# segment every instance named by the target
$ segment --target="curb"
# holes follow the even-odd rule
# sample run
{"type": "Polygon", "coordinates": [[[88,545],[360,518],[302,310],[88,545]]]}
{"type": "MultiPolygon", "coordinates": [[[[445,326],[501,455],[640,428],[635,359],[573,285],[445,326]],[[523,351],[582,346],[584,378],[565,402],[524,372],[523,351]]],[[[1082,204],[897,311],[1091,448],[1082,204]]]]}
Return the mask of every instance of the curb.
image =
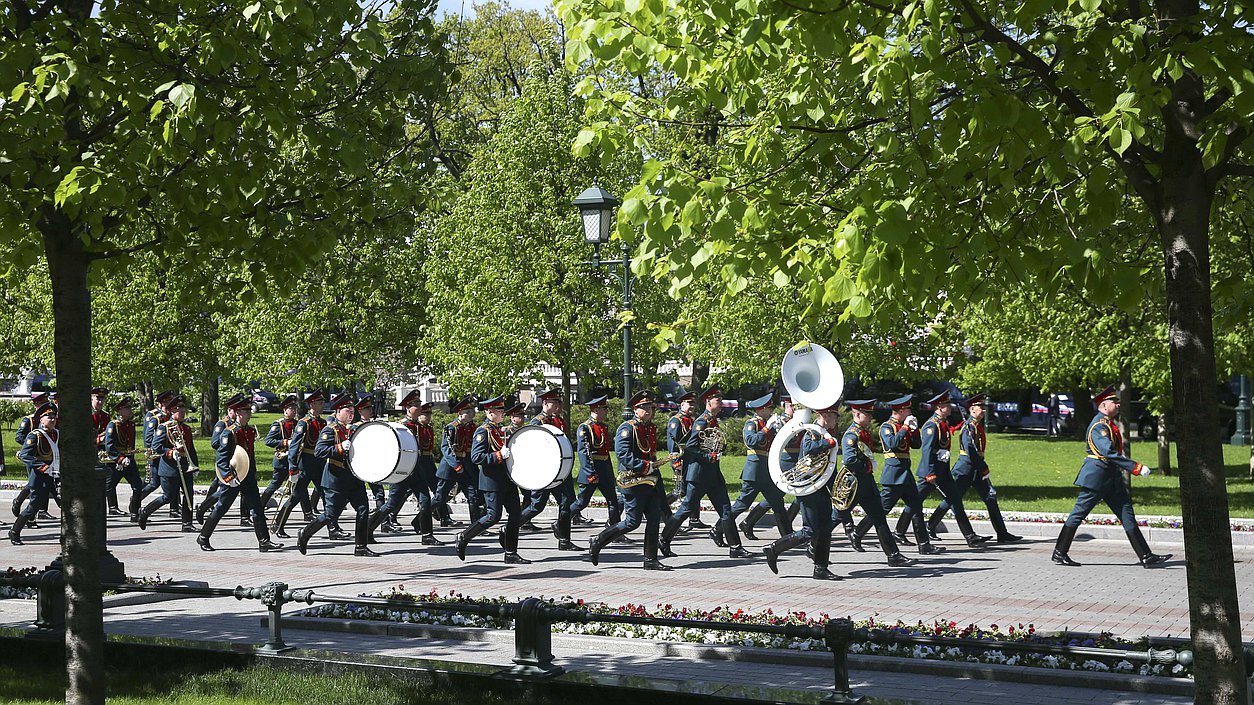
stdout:
{"type": "MultiPolygon", "coordinates": [[[[922,674],[958,678],[1168,695],[1194,696],[1194,682],[1186,679],[975,663],[851,654],[846,658],[850,668],[856,670],[922,674]]],[[[574,650],[604,649],[613,652],[699,660],[712,660],[823,668],[832,668],[832,657],[826,652],[719,645],[707,645],[560,633],[553,632],[552,640],[574,650]]],[[[425,638],[513,645],[515,632],[496,629],[292,616],[283,618],[283,626],[290,629],[411,638],[425,638]]],[[[259,619],[262,628],[269,628],[268,616],[259,619]]]]}

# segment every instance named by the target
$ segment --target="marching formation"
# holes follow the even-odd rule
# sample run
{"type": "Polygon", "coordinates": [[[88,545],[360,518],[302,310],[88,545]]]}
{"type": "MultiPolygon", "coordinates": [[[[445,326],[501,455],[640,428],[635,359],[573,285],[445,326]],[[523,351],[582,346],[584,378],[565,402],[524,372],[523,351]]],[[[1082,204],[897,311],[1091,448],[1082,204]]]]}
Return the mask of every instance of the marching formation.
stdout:
{"type": "MultiPolygon", "coordinates": [[[[456,418],[441,429],[432,427],[430,402],[422,402],[416,390],[401,401],[405,416],[397,423],[373,419],[373,399],[343,394],[328,400],[320,391],[286,398],[262,441],[272,452],[273,480],[261,491],[256,473],[258,430],[251,425],[252,401],[242,395],[230,398],[211,438],[214,476],[207,497],[196,505],[192,484],[200,462],[186,422],[187,400],[175,392],[160,393],[137,434],[132,399],[123,396],[106,408],[108,389],[91,390],[100,464],[108,470],[107,509],[146,530],[164,505],[204,551],[213,551],[211,536],[239,498],[241,526],[251,526],[262,553],[284,548],[270,537],[291,538],[284,529],[298,507],[304,518],[295,542],[303,555],[324,528],[330,540],[355,539],[354,555],[374,558],[375,531],[402,532],[397,516],[412,496],[418,509],[411,526],[424,546],[443,547],[435,528],[461,527],[447,505],[458,492],[466,498],[470,523],[455,535],[455,553],[464,561],[471,541],[504,521],[495,536],[507,564],[530,564],[519,552],[519,537],[552,499],[558,508],[552,531],[558,551],[585,552],[572,538],[572,528],[597,492],[607,504],[608,522],[589,540],[586,556],[595,566],[608,545],[636,543],[628,536],[643,524],[643,568],[666,571],[675,535],[691,529],[703,499],[709,499],[719,517],[708,537],[732,558],[750,559],[740,534],[756,539],[754,526],[769,510],[779,535],[761,551],[773,573],[787,550],[806,545],[816,579],[842,579],[829,570],[832,535],[840,525],[852,550],[861,552],[872,528],[888,566],[915,564],[899,547],[914,546],[923,557],[945,551],[934,543],[940,521],[951,511],[968,547],[1019,541],[1003,521],[985,457],[984,394],[959,400],[966,420],[954,427],[948,423],[955,403],[946,392],[925,401],[931,415],[921,424],[911,413],[912,395],[890,400],[891,417],[874,429],[873,399],[844,400],[853,422],[842,431],[838,426],[838,403],[815,409],[817,424],[786,395],[769,394],[746,404],[752,413],[741,430],[747,451],[740,495],[731,502],[723,472],[722,391],[717,385],[679,398],[680,410],[659,431],[653,394],[644,390],[628,399],[631,417],[611,432],[605,396],[587,400],[588,418],[575,429],[573,449],[562,416],[565,395],[559,388],[539,392],[543,412],[528,422],[523,404],[500,397],[451,401],[456,418]],[[996,536],[978,536],[966,515],[962,499],[972,488],[985,504],[996,536]],[[119,510],[116,490],[124,480],[132,489],[127,511],[119,510]],[[944,500],[926,519],[923,499],[936,491],[944,500]],[[353,508],[353,532],[344,531],[338,522],[347,507],[353,508]],[[677,491],[670,495],[662,468],[672,469],[677,491]],[[887,515],[899,502],[905,506],[894,527],[887,515]],[[139,473],[137,449],[146,461],[146,478],[139,473]],[[852,507],[860,507],[863,517],[855,524],[852,507]],[[877,481],[875,455],[884,458],[877,481]],[[266,515],[272,501],[276,507],[271,524],[266,515]],[[476,426],[476,406],[487,418],[476,426]],[[799,510],[802,528],[793,528],[799,510]]],[[[1153,554],[1139,529],[1121,471],[1142,475],[1149,469],[1127,458],[1117,424],[1118,401],[1111,386],[1094,397],[1099,412],[1087,432],[1087,453],[1077,480],[1080,495],[1059,536],[1052,558],[1059,565],[1078,566],[1067,553],[1079,525],[1098,502],[1106,502],[1118,515],[1142,565],[1155,567],[1171,557],[1153,554]]],[[[12,544],[22,544],[22,532],[44,518],[59,482],[58,409],[54,394],[34,395],[35,412],[21,421],[16,439],[30,479],[13,504],[12,544]]]]}

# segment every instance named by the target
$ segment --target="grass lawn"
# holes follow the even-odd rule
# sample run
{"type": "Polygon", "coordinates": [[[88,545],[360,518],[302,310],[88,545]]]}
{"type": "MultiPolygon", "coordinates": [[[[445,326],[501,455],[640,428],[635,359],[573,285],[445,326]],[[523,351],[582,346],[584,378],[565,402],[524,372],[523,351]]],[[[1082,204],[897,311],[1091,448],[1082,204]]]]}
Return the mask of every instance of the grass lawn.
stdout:
{"type": "MultiPolygon", "coordinates": [[[[262,668],[240,669],[177,667],[150,669],[134,664],[121,669],[110,669],[108,676],[107,697],[109,702],[121,705],[307,705],[314,703],[321,705],[404,705],[493,705],[507,702],[506,698],[488,693],[469,693],[364,674],[340,674],[333,677],[292,673],[262,668]]],[[[62,664],[0,663],[0,702],[13,705],[52,705],[65,700],[65,674],[62,664]]]]}

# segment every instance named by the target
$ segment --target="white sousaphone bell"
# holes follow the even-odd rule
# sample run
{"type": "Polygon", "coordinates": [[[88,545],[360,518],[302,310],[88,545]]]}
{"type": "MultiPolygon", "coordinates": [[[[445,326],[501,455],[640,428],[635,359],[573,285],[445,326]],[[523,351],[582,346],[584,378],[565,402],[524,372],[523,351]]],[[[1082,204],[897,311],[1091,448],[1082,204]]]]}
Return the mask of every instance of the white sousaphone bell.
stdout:
{"type": "Polygon", "coordinates": [[[797,434],[807,431],[828,435],[828,431],[819,425],[810,422],[811,410],[830,407],[838,401],[843,393],[844,377],[841,366],[832,353],[820,345],[804,341],[797,344],[786,353],[781,366],[781,378],[797,408],[792,419],[781,427],[769,450],[768,465],[772,481],[784,493],[800,497],[814,493],[826,485],[836,470],[841,458],[840,445],[833,447],[826,457],[813,458],[805,456],[795,459],[785,469],[783,455],[784,449],[797,434]]]}

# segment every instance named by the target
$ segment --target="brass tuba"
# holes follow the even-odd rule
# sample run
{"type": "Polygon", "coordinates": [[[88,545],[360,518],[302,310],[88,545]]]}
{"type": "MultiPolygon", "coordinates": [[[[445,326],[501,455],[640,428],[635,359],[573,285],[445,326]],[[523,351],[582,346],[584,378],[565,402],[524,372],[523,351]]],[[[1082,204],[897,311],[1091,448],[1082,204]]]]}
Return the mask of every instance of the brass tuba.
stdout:
{"type": "Polygon", "coordinates": [[[825,486],[835,472],[841,451],[838,445],[829,451],[799,458],[793,466],[784,468],[783,451],[797,434],[809,431],[828,436],[828,431],[817,424],[810,423],[810,408],[826,408],[837,402],[843,392],[843,371],[839,363],[829,351],[819,345],[803,341],[789,350],[781,364],[781,377],[798,408],[793,418],[780,429],[771,446],[768,457],[768,465],[772,480],[781,491],[800,497],[816,492],[825,486]]]}

